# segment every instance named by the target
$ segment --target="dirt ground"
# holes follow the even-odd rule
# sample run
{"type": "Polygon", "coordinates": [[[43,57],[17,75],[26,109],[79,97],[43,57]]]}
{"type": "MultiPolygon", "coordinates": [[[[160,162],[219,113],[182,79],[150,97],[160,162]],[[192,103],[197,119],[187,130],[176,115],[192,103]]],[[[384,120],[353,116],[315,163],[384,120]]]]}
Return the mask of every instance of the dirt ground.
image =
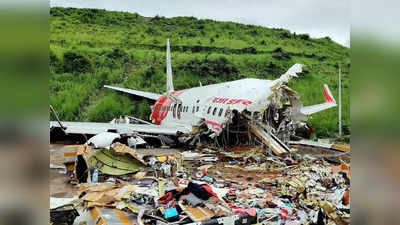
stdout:
{"type": "MultiPolygon", "coordinates": [[[[56,197],[60,198],[73,197],[75,194],[78,188],[68,183],[70,179],[69,175],[62,173],[63,169],[50,169],[49,174],[49,193],[51,197],[56,197]]],[[[65,160],[64,153],[70,152],[74,152],[77,150],[77,146],[71,145],[60,145],[50,145],[50,164],[56,166],[63,166],[65,160]]]]}

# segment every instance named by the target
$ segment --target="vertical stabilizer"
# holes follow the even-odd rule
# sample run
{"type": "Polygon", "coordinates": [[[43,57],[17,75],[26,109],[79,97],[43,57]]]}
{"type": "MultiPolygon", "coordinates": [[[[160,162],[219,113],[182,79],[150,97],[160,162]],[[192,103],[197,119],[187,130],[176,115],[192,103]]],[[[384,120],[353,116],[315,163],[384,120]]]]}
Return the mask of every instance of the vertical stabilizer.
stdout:
{"type": "Polygon", "coordinates": [[[167,93],[170,93],[174,91],[172,75],[172,71],[171,60],[170,48],[169,39],[167,39],[167,54],[166,58],[167,64],[166,63],[167,79],[167,93]]]}

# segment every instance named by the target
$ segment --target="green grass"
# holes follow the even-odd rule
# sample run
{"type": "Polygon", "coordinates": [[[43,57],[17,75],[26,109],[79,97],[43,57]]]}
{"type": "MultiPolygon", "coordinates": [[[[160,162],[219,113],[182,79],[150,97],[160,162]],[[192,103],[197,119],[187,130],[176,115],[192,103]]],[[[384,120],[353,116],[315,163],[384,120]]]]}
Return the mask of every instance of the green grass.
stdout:
{"type": "MultiPolygon", "coordinates": [[[[130,114],[147,120],[149,116],[151,103],[103,88],[104,84],[115,85],[135,89],[160,93],[165,92],[165,40],[170,37],[172,56],[172,62],[175,90],[197,86],[200,81],[205,84],[221,82],[249,77],[268,79],[277,78],[295,63],[305,64],[303,75],[290,81],[289,85],[300,94],[304,105],[318,104],[324,101],[322,85],[326,82],[337,100],[337,65],[341,64],[343,73],[343,123],[350,127],[350,81],[349,72],[350,66],[349,49],[334,42],[328,38],[312,39],[306,34],[295,34],[283,29],[271,29],[263,27],[229,22],[221,22],[210,20],[201,20],[191,17],[177,17],[168,19],[162,17],[146,18],[137,14],[91,9],[52,8],[50,28],[50,102],[58,112],[63,120],[80,121],[107,121],[122,114],[130,114]]],[[[333,137],[338,132],[337,123],[337,107],[314,115],[309,121],[316,129],[319,137],[333,137]]]]}

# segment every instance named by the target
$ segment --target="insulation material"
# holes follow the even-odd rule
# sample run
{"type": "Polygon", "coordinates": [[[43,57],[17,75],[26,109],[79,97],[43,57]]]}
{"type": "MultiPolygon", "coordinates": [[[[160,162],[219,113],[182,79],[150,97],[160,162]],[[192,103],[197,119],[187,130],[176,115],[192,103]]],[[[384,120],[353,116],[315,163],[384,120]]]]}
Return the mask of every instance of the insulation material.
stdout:
{"type": "Polygon", "coordinates": [[[102,173],[110,175],[122,175],[137,172],[140,168],[144,167],[143,163],[135,158],[128,154],[119,154],[113,150],[109,150],[105,149],[105,150],[98,151],[94,154],[88,159],[88,165],[92,168],[98,168],[102,173]]]}

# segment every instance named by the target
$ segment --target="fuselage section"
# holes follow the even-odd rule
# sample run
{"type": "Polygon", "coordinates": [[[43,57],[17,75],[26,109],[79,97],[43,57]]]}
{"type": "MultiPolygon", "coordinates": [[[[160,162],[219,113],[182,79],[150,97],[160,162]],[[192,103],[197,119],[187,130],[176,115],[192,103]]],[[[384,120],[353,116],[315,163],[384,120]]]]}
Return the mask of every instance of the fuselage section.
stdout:
{"type": "Polygon", "coordinates": [[[203,119],[214,131],[218,131],[222,129],[222,123],[227,120],[228,114],[234,110],[242,111],[247,110],[251,112],[265,108],[269,103],[269,98],[272,93],[271,88],[275,83],[275,81],[248,78],[234,81],[197,87],[173,92],[172,94],[182,102],[175,102],[170,98],[163,96],[155,103],[152,110],[151,119],[154,124],[161,125],[181,125],[189,127],[195,126],[203,119]]]}

